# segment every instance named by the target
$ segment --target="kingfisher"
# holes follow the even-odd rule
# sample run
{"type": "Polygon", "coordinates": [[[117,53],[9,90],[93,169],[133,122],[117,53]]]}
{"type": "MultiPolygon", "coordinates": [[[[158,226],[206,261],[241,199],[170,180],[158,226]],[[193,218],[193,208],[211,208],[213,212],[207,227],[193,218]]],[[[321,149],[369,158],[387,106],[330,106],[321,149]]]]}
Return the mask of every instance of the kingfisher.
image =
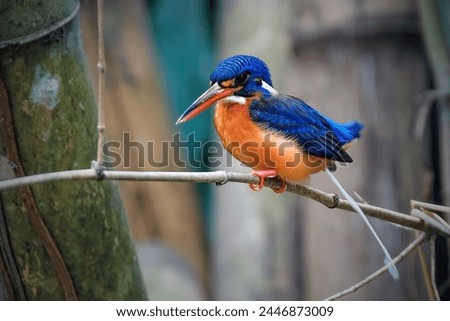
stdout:
{"type": "Polygon", "coordinates": [[[336,162],[351,163],[353,160],[346,150],[359,136],[364,126],[361,122],[355,121],[339,123],[322,114],[300,99],[289,95],[280,94],[273,86],[269,68],[260,58],[248,55],[235,55],[221,61],[210,77],[210,87],[185,110],[176,122],[178,124],[191,119],[215,104],[214,122],[216,130],[226,150],[243,163],[253,169],[251,173],[260,179],[259,185],[250,184],[251,188],[257,191],[262,190],[266,177],[278,177],[282,182],[281,187],[272,189],[278,193],[285,192],[286,182],[295,183],[302,182],[314,173],[325,171],[353,208],[364,220],[385,254],[385,263],[394,279],[399,279],[399,273],[389,253],[357,203],[345,190],[331,172],[336,169],[336,162]]]}
{"type": "Polygon", "coordinates": [[[339,123],[323,115],[302,100],[292,96],[280,94],[274,89],[269,68],[260,58],[248,55],[235,55],[220,62],[210,77],[210,88],[194,101],[178,119],[177,124],[191,119],[212,105],[216,104],[214,119],[215,128],[225,148],[238,160],[253,169],[252,174],[260,178],[260,183],[256,185],[250,184],[251,188],[257,191],[261,190],[267,177],[278,177],[282,183],[280,188],[272,188],[279,193],[286,191],[286,182],[295,183],[302,182],[311,175],[327,168],[335,169],[335,162],[349,163],[353,161],[346,150],[351,143],[359,138],[363,125],[357,121],[339,123]]]}

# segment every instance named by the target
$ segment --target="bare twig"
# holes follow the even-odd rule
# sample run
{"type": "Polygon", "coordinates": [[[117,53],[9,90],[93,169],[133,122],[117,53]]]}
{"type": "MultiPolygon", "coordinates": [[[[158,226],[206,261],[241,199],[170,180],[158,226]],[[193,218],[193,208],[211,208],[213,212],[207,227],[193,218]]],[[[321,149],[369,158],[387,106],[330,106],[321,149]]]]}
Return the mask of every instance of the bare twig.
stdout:
{"type": "MultiPolygon", "coordinates": [[[[388,271],[388,266],[384,266],[360,282],[345,290],[329,297],[324,300],[328,301],[335,300],[354,292],[372,281],[382,274],[388,271]]],[[[422,233],[410,244],[397,256],[393,260],[394,263],[397,264],[400,262],[408,255],[417,247],[425,241],[427,237],[426,233],[422,233]]]]}
{"type": "Polygon", "coordinates": [[[436,246],[435,240],[437,235],[433,235],[430,239],[430,251],[431,279],[431,284],[434,294],[436,300],[440,301],[440,297],[439,292],[437,288],[436,281],[436,250],[435,246],[436,246]]]}
{"type": "MultiPolygon", "coordinates": [[[[182,182],[215,183],[219,185],[229,182],[235,182],[251,184],[259,184],[259,178],[250,174],[223,171],[203,172],[178,172],[156,171],[123,171],[101,170],[95,166],[91,169],[73,170],[40,174],[16,178],[0,181],[0,191],[30,185],[55,181],[72,180],[100,180],[104,179],[111,180],[145,181],[173,181],[182,182]]],[[[414,229],[431,233],[435,232],[447,237],[450,236],[446,229],[439,229],[439,225],[430,224],[420,218],[375,206],[367,204],[358,203],[365,214],[377,218],[414,229]]],[[[353,212],[351,205],[345,200],[339,198],[336,194],[324,192],[314,188],[304,185],[299,185],[287,184],[287,191],[315,200],[330,208],[339,208],[344,210],[353,212]]],[[[273,187],[280,187],[280,182],[276,179],[267,179],[264,186],[273,187]]]]}
{"type": "MultiPolygon", "coordinates": [[[[411,228],[423,231],[429,232],[433,231],[437,231],[435,227],[431,228],[431,225],[425,223],[423,220],[401,213],[375,206],[366,204],[358,203],[360,207],[366,215],[374,217],[400,225],[411,228]]],[[[351,206],[345,200],[340,200],[339,203],[338,208],[349,211],[352,211],[351,206]]],[[[443,235],[450,236],[446,231],[439,230],[438,234],[439,233],[443,233],[443,235]]]]}
{"type": "Polygon", "coordinates": [[[430,274],[427,263],[425,252],[422,243],[418,248],[418,253],[420,265],[426,288],[428,297],[430,301],[436,301],[436,297],[433,289],[432,282],[430,274]]]}
{"type": "Polygon", "coordinates": [[[411,200],[411,208],[416,208],[421,209],[419,208],[424,208],[428,210],[442,212],[450,213],[450,207],[441,205],[432,204],[430,203],[413,200],[411,200]]]}
{"type": "Polygon", "coordinates": [[[104,141],[105,122],[104,121],[104,97],[105,76],[106,66],[104,48],[103,16],[103,0],[97,0],[97,14],[98,36],[98,61],[97,65],[98,75],[98,98],[97,96],[98,104],[98,116],[97,131],[98,135],[97,146],[97,166],[101,166],[103,161],[103,155],[102,148],[104,141]]]}
{"type": "Polygon", "coordinates": [[[445,234],[449,235],[450,233],[450,227],[448,223],[446,222],[436,214],[427,210],[423,208],[421,210],[414,208],[411,211],[411,216],[417,217],[421,219],[422,221],[427,222],[430,226],[434,226],[437,230],[443,231],[445,234]]]}

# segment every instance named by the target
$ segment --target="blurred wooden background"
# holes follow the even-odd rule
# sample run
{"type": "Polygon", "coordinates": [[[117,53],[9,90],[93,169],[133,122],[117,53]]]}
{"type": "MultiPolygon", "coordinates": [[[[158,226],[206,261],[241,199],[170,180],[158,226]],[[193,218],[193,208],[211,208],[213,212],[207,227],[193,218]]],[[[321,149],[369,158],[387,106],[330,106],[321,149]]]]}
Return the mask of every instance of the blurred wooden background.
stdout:
{"type": "MultiPolygon", "coordinates": [[[[271,68],[275,86],[279,91],[300,97],[322,112],[339,121],[358,119],[366,125],[361,140],[349,151],[356,162],[337,171],[338,178],[349,191],[356,190],[369,203],[408,213],[410,198],[433,202],[441,192],[438,179],[439,154],[435,147],[437,119],[432,109],[422,136],[414,139],[413,131],[418,115],[417,97],[431,88],[432,81],[421,34],[417,2],[412,0],[386,1],[321,0],[227,1],[120,1],[106,1],[107,117],[107,140],[122,141],[123,133],[129,132],[133,141],[154,142],[170,141],[179,130],[184,137],[194,130],[199,141],[215,138],[210,115],[203,114],[190,124],[176,128],[174,123],[178,116],[208,85],[208,78],[219,59],[238,53],[254,54],[266,61],[271,68]]],[[[320,300],[352,285],[382,266],[383,254],[358,215],[329,209],[297,196],[268,192],[255,193],[243,185],[229,184],[221,187],[180,183],[122,182],[120,186],[151,299],[291,300],[304,299],[320,300]]],[[[399,265],[401,279],[396,283],[386,274],[345,299],[368,300],[416,300],[427,299],[418,259],[414,253],[399,265]]],[[[84,0],[82,4],[83,31],[94,83],[96,74],[96,12],[94,2],[84,0]]],[[[394,257],[414,238],[413,233],[372,218],[372,223],[394,257]]],[[[448,299],[448,242],[444,241],[439,253],[444,283],[441,295],[448,299]]],[[[325,175],[318,174],[308,183],[331,193],[336,191],[325,175]]],[[[172,163],[167,168],[137,167],[138,156],[135,148],[131,154],[133,169],[150,170],[180,170],[172,163]]],[[[155,159],[166,157],[173,160],[173,154],[162,155],[163,151],[156,146],[155,159]]],[[[241,165],[234,163],[231,169],[246,171],[241,165]]],[[[206,170],[202,167],[184,170],[206,170]]]]}

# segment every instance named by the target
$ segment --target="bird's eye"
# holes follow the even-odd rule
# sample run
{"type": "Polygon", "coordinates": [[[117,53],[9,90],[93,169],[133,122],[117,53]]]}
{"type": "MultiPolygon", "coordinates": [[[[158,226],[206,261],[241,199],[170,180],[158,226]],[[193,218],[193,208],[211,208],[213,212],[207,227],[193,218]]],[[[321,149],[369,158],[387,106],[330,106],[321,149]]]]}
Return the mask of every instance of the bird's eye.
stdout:
{"type": "Polygon", "coordinates": [[[247,72],[243,72],[245,73],[242,73],[236,77],[235,77],[234,81],[234,85],[236,86],[246,84],[244,83],[248,80],[249,74],[247,72]]]}

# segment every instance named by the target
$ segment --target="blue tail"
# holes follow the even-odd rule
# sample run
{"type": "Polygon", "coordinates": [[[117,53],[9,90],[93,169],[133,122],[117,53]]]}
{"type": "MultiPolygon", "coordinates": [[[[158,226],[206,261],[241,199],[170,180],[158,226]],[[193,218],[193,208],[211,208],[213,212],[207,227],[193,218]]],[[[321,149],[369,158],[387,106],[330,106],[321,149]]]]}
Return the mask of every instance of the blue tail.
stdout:
{"type": "Polygon", "coordinates": [[[334,121],[328,118],[327,119],[329,123],[333,129],[333,133],[335,136],[343,145],[350,142],[355,139],[360,138],[360,133],[364,126],[363,124],[357,121],[353,121],[341,124],[334,121]]]}

